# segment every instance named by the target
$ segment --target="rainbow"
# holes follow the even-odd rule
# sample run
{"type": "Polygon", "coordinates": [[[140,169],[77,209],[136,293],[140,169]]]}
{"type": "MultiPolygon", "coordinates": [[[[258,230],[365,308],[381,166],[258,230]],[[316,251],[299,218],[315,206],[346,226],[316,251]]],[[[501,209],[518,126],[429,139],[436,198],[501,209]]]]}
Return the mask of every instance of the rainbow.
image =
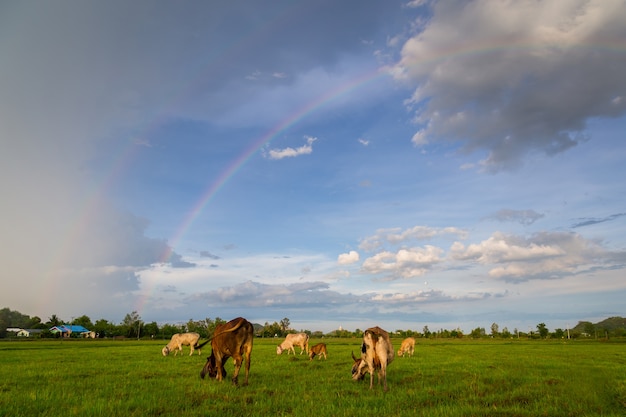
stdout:
{"type": "MultiPolygon", "coordinates": [[[[249,147],[240,155],[212,182],[208,186],[187,214],[176,231],[168,241],[169,249],[161,258],[161,262],[167,262],[174,248],[178,243],[211,200],[250,158],[264,146],[281,133],[287,130],[305,118],[336,99],[349,93],[380,77],[387,76],[391,77],[389,70],[380,68],[373,71],[365,73],[338,87],[330,90],[319,96],[291,114],[269,130],[265,134],[253,141],[249,147]]],[[[564,45],[546,45],[542,43],[530,42],[519,42],[511,44],[503,45],[499,43],[484,44],[478,47],[469,48],[465,47],[441,51],[420,61],[419,65],[442,60],[452,57],[487,53],[504,49],[530,49],[538,46],[547,47],[555,47],[564,45]]],[[[617,42],[604,45],[592,44],[579,44],[574,46],[581,48],[599,48],[611,51],[624,52],[623,46],[617,42]]]]}
{"type": "Polygon", "coordinates": [[[319,96],[291,114],[254,141],[243,153],[233,160],[225,170],[212,182],[208,186],[189,212],[168,242],[169,249],[163,255],[160,260],[163,264],[168,261],[174,248],[178,243],[211,200],[251,157],[274,138],[326,105],[339,98],[381,77],[389,76],[389,72],[379,69],[365,73],[338,87],[330,90],[319,96]]]}

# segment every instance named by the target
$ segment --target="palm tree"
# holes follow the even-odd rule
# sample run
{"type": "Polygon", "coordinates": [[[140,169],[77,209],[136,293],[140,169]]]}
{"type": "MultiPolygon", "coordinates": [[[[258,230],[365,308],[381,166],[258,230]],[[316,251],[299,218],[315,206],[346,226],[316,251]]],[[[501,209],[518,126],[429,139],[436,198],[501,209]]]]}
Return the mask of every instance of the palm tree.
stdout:
{"type": "Polygon", "coordinates": [[[48,322],[49,327],[52,327],[57,326],[63,323],[61,319],[55,314],[53,314],[53,315],[49,317],[48,322]]]}

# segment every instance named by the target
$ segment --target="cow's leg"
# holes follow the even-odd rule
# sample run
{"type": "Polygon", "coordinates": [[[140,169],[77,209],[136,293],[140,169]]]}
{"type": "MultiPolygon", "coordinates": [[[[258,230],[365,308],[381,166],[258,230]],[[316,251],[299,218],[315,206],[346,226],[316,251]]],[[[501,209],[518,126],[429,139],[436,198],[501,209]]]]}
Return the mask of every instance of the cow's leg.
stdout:
{"type": "Polygon", "coordinates": [[[252,346],[250,343],[250,346],[246,348],[245,355],[245,376],[244,385],[247,386],[248,384],[248,380],[250,368],[250,362],[252,346]]]}
{"type": "Polygon", "coordinates": [[[216,376],[216,380],[218,381],[222,381],[224,376],[222,372],[224,368],[223,366],[223,362],[225,359],[220,352],[216,353],[214,348],[213,352],[215,355],[216,376]]]}
{"type": "Polygon", "coordinates": [[[386,366],[385,364],[381,364],[381,369],[379,375],[379,385],[380,383],[380,374],[382,374],[384,390],[385,392],[388,391],[386,375],[386,366]]]}
{"type": "Polygon", "coordinates": [[[194,351],[194,345],[192,344],[190,344],[190,356],[192,356],[194,351]]]}
{"type": "MultiPolygon", "coordinates": [[[[234,369],[234,373],[232,378],[232,382],[234,385],[238,386],[238,377],[242,363],[242,356],[239,354],[235,354],[234,356],[233,354],[234,369]]],[[[247,382],[247,377],[246,379],[246,384],[247,382]]]]}

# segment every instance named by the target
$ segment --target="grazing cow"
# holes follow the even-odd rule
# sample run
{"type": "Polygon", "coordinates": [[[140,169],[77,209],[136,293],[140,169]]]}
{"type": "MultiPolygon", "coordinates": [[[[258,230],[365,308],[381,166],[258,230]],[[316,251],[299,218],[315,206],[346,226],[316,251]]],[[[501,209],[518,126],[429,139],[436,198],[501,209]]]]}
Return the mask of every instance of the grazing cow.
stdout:
{"type": "Polygon", "coordinates": [[[297,333],[295,334],[288,334],[285,339],[281,344],[277,346],[276,352],[279,356],[284,350],[288,350],[288,355],[291,351],[295,356],[295,350],[294,346],[299,346],[301,349],[300,355],[304,352],[308,353],[309,349],[308,345],[309,337],[306,333],[297,333]]]}
{"type": "Polygon", "coordinates": [[[361,348],[361,358],[358,359],[352,354],[354,362],[352,369],[352,376],[353,380],[359,380],[363,379],[366,373],[370,372],[370,389],[373,388],[374,371],[378,370],[378,382],[380,382],[382,376],[385,391],[387,391],[386,367],[394,360],[394,350],[387,332],[377,326],[367,329],[364,333],[361,348]]]}
{"type": "Polygon", "coordinates": [[[398,356],[404,357],[404,354],[408,354],[408,356],[413,356],[414,352],[415,343],[415,339],[411,337],[408,337],[402,341],[400,349],[398,351],[398,356]]]}
{"type": "Polygon", "coordinates": [[[167,356],[173,349],[176,355],[180,352],[182,356],[183,349],[182,346],[186,345],[190,346],[190,356],[194,354],[194,350],[198,350],[198,355],[202,354],[201,353],[201,349],[207,342],[198,345],[198,341],[200,338],[200,334],[193,332],[188,333],[177,333],[173,335],[170,341],[162,350],[163,356],[167,356]]]}
{"type": "Polygon", "coordinates": [[[244,385],[248,385],[248,381],[250,366],[250,358],[253,345],[254,330],[252,324],[244,318],[239,317],[216,327],[214,334],[211,340],[212,352],[207,361],[200,374],[202,380],[207,374],[212,378],[222,381],[226,374],[224,366],[228,358],[232,356],[235,369],[232,379],[233,385],[238,385],[238,377],[242,363],[245,359],[245,378],[244,385]]]}
{"type": "Polygon", "coordinates": [[[310,360],[314,360],[312,359],[317,355],[319,355],[318,360],[322,358],[321,357],[323,354],[325,361],[327,358],[327,351],[326,344],[324,343],[318,343],[310,348],[309,355],[310,360]]]}

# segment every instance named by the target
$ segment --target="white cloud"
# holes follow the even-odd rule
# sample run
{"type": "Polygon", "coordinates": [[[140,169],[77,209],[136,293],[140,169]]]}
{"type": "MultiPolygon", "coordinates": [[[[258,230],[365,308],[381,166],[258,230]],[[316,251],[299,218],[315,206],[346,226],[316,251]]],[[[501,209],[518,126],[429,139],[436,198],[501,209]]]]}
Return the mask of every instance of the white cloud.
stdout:
{"type": "Polygon", "coordinates": [[[548,279],[561,278],[568,274],[575,274],[581,271],[588,271],[595,268],[611,268],[616,267],[623,268],[623,260],[626,254],[619,252],[612,252],[604,248],[597,243],[584,238],[580,235],[574,233],[556,232],[546,232],[538,233],[527,238],[495,232],[488,240],[466,246],[458,242],[452,245],[450,253],[451,258],[458,261],[473,261],[486,266],[490,268],[488,273],[490,277],[515,282],[525,281],[533,279],[548,279]]]}
{"type": "Polygon", "coordinates": [[[340,254],[338,257],[338,261],[337,261],[339,265],[347,265],[355,263],[359,261],[359,256],[358,252],[354,251],[350,251],[349,253],[340,254]]]}
{"type": "Polygon", "coordinates": [[[426,134],[425,130],[421,129],[412,136],[411,142],[416,146],[423,146],[428,144],[429,142],[426,136],[426,134]]]}
{"type": "Polygon", "coordinates": [[[401,249],[396,252],[384,251],[366,259],[363,263],[362,268],[363,271],[370,274],[384,274],[386,278],[390,279],[419,277],[423,275],[432,268],[432,266],[442,261],[441,257],[443,250],[433,246],[427,245],[422,248],[418,247],[406,249],[401,249]]]}
{"type": "Polygon", "coordinates": [[[411,0],[405,4],[405,7],[411,8],[415,8],[420,7],[427,3],[428,0],[411,0]]]}
{"type": "Polygon", "coordinates": [[[302,155],[311,154],[313,150],[312,145],[317,139],[309,136],[305,136],[306,140],[306,144],[300,147],[294,149],[294,148],[289,147],[281,149],[275,149],[269,150],[268,155],[269,159],[279,160],[284,158],[301,156],[302,155]]]}
{"type": "Polygon", "coordinates": [[[370,142],[369,141],[369,140],[364,139],[360,138],[359,140],[358,138],[359,143],[360,143],[364,146],[368,146],[370,142]]]}
{"type": "Polygon", "coordinates": [[[399,228],[381,229],[377,230],[375,235],[363,239],[358,247],[364,250],[371,251],[376,250],[382,247],[386,244],[397,245],[410,241],[428,240],[438,236],[452,235],[464,240],[467,236],[467,231],[454,227],[436,228],[425,226],[415,226],[411,228],[403,230],[399,228]]]}
{"type": "Polygon", "coordinates": [[[432,17],[423,29],[404,44],[401,59],[392,73],[399,79],[412,81],[417,87],[409,103],[414,110],[419,128],[411,140],[417,145],[438,141],[455,141],[462,144],[465,152],[488,151],[483,163],[486,170],[494,171],[517,168],[527,154],[538,151],[548,155],[560,153],[586,140],[585,130],[588,119],[596,117],[616,117],[626,113],[626,101],[614,99],[626,95],[626,79],[623,75],[626,64],[626,55],[610,47],[603,47],[626,37],[626,8],[621,0],[605,0],[554,2],[480,0],[471,2],[451,1],[434,3],[432,17]]]}

